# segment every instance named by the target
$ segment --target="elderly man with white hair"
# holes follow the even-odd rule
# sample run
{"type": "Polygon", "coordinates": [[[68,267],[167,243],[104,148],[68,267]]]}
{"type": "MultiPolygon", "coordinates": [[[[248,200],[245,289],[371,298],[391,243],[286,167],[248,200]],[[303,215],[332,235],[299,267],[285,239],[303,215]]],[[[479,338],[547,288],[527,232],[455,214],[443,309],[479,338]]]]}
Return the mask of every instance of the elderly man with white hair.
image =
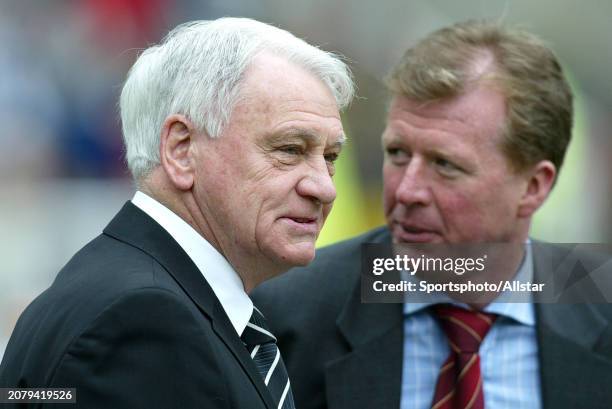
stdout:
{"type": "MultiPolygon", "coordinates": [[[[258,284],[295,266],[308,264],[314,257],[315,241],[335,199],[334,164],[345,139],[338,111],[348,105],[354,93],[349,69],[338,57],[312,46],[281,29],[248,19],[225,18],[184,24],[171,31],[163,42],[144,51],[131,70],[122,91],[120,105],[128,163],[138,190],[99,236],[79,251],[60,272],[53,284],[26,309],[16,326],[0,367],[0,388],[74,388],[75,408],[294,408],[291,387],[282,358],[263,317],[247,295],[258,284]]],[[[30,403],[43,402],[40,396],[28,398],[30,403]]]]}

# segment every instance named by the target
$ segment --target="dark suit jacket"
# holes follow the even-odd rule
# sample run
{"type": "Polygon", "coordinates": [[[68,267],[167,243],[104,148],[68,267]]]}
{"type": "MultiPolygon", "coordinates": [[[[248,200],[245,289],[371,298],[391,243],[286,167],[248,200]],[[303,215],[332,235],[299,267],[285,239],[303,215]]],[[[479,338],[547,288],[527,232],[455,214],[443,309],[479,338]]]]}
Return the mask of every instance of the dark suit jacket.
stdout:
{"type": "MultiPolygon", "coordinates": [[[[319,250],[316,259],[309,267],[295,269],[258,287],[252,295],[257,304],[269,320],[276,336],[290,375],[296,406],[300,409],[351,409],[355,408],[398,409],[400,404],[404,334],[402,304],[365,304],[360,302],[360,247],[362,243],[390,243],[390,236],[387,228],[379,228],[359,237],[319,250]]],[[[536,304],[537,334],[539,346],[542,396],[544,408],[612,408],[612,314],[609,304],[595,305],[580,304],[572,305],[536,304]]],[[[538,252],[534,251],[535,270],[541,262],[538,252]]],[[[551,250],[546,257],[563,257],[555,250],[551,250]]]]}
{"type": "Polygon", "coordinates": [[[54,408],[224,408],[274,408],[273,403],[260,375],[218,300],[198,269],[172,237],[157,223],[129,201],[107,227],[102,234],[80,250],[60,272],[52,285],[27,308],[20,318],[9,342],[0,369],[0,387],[76,387],[77,404],[49,405],[54,408]]]}

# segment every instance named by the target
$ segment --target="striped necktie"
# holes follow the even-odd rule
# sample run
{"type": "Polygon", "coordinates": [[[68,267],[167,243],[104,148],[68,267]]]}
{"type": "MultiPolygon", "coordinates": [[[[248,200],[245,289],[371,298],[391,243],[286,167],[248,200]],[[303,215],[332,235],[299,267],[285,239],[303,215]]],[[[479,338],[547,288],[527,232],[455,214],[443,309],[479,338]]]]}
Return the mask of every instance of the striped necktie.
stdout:
{"type": "Polygon", "coordinates": [[[254,307],[251,318],[241,337],[242,340],[251,356],[269,391],[278,409],[295,409],[289,378],[274,336],[269,330],[264,317],[258,309],[254,307]]]}
{"type": "Polygon", "coordinates": [[[438,320],[447,337],[451,351],[449,356],[442,366],[440,370],[432,403],[432,409],[484,409],[484,398],[480,362],[478,353],[481,343],[495,321],[495,315],[448,305],[438,305],[433,308],[438,320]]]}

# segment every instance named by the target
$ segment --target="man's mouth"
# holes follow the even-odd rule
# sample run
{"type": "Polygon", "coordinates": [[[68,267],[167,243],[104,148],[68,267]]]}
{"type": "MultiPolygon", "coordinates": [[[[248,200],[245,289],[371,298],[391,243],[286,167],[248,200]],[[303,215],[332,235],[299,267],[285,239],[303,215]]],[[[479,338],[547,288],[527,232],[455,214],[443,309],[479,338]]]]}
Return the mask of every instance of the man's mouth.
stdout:
{"type": "Polygon", "coordinates": [[[307,218],[301,217],[288,217],[292,220],[298,223],[312,223],[316,222],[317,219],[315,218],[311,218],[305,217],[307,218]]]}
{"type": "Polygon", "coordinates": [[[437,230],[423,226],[404,223],[396,223],[393,232],[393,236],[397,241],[407,243],[426,243],[436,241],[440,236],[437,230]]]}
{"type": "Polygon", "coordinates": [[[286,216],[280,219],[287,223],[291,230],[301,234],[312,234],[317,235],[319,232],[319,225],[317,217],[286,216]]]}

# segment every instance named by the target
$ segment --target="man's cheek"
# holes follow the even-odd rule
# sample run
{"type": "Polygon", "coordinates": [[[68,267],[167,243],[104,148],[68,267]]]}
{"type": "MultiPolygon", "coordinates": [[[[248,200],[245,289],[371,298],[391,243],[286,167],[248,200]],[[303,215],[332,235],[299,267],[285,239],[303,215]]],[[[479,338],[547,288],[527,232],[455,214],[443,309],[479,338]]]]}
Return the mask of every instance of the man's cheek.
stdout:
{"type": "Polygon", "coordinates": [[[484,216],[487,210],[481,207],[474,201],[474,197],[470,197],[462,193],[455,192],[451,194],[447,192],[439,192],[435,199],[439,210],[440,216],[443,220],[445,225],[458,230],[464,234],[482,228],[484,221],[484,216]]]}
{"type": "Polygon", "coordinates": [[[393,209],[395,205],[396,201],[396,194],[401,178],[397,175],[390,172],[385,172],[384,176],[383,197],[383,202],[385,214],[389,214],[393,209]]]}
{"type": "Polygon", "coordinates": [[[332,209],[333,205],[334,204],[330,204],[328,205],[324,205],[322,211],[322,221],[325,222],[328,216],[332,209]]]}

